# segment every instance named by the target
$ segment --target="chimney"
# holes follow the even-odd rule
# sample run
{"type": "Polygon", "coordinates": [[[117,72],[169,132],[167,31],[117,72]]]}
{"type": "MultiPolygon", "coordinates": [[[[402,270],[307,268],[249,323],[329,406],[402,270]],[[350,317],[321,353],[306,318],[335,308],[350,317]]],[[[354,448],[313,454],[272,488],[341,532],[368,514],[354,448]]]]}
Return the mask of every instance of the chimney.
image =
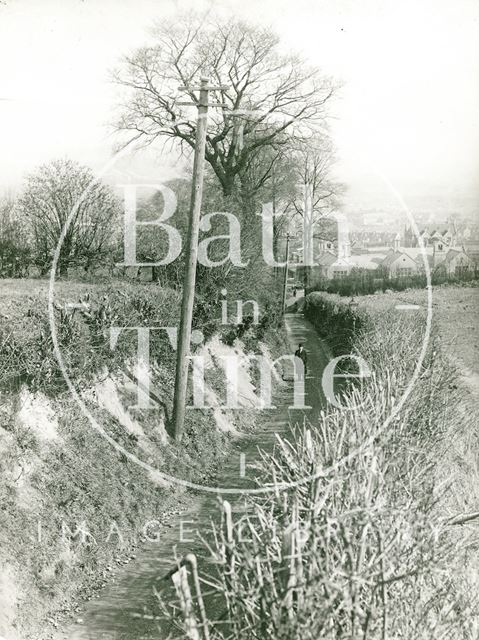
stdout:
{"type": "Polygon", "coordinates": [[[338,213],[336,217],[338,223],[337,230],[337,239],[338,253],[337,251],[338,258],[349,259],[351,255],[351,248],[349,236],[349,228],[347,219],[344,214],[338,213]]]}
{"type": "Polygon", "coordinates": [[[398,252],[400,250],[400,246],[401,238],[399,233],[397,233],[394,239],[394,243],[393,245],[394,251],[398,252]]]}
{"type": "Polygon", "coordinates": [[[433,245],[433,268],[435,268],[442,262],[443,262],[446,256],[448,247],[446,247],[442,239],[435,239],[433,245]]]}
{"type": "Polygon", "coordinates": [[[338,257],[340,258],[344,258],[346,259],[350,257],[351,253],[349,240],[348,238],[344,238],[339,242],[338,243],[338,257]]]}

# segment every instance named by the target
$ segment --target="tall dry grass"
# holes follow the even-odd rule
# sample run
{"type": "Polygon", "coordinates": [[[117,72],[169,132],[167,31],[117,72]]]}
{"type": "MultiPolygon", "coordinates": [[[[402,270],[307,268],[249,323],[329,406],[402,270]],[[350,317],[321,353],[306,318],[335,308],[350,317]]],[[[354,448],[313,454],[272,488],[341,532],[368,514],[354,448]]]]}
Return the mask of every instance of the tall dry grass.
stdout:
{"type": "Polygon", "coordinates": [[[475,574],[465,563],[476,552],[478,540],[473,526],[456,526],[444,507],[454,486],[453,477],[440,466],[445,446],[459,419],[454,394],[454,380],[441,354],[433,333],[416,381],[402,409],[394,413],[410,382],[424,337],[424,319],[384,312],[370,318],[354,336],[355,351],[367,361],[374,374],[360,385],[346,387],[342,393],[343,408],[325,411],[317,423],[296,426],[290,439],[279,438],[273,455],[264,455],[259,483],[272,486],[269,496],[250,500],[246,512],[234,515],[228,502],[222,503],[220,520],[204,538],[205,558],[198,570],[194,556],[178,564],[175,580],[178,602],[168,602],[160,597],[164,614],[177,624],[178,636],[201,640],[291,639],[412,640],[474,640],[479,637],[478,596],[475,574]]]}

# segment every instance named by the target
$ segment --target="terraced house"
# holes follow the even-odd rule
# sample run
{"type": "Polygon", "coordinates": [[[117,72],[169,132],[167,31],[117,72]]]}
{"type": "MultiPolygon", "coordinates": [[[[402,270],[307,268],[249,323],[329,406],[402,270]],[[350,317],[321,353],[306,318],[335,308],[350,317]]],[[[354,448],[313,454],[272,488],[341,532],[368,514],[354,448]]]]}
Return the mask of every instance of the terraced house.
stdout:
{"type": "Polygon", "coordinates": [[[327,280],[347,277],[354,271],[378,272],[378,276],[391,278],[406,277],[425,272],[427,268],[432,273],[441,273],[448,276],[463,276],[475,270],[474,258],[466,252],[463,246],[455,244],[456,237],[449,227],[430,231],[423,229],[415,246],[410,240],[409,230],[406,230],[403,244],[399,233],[395,236],[392,247],[385,250],[378,249],[367,251],[351,248],[349,243],[332,241],[319,243],[319,255],[317,259],[317,274],[319,278],[327,280]]]}

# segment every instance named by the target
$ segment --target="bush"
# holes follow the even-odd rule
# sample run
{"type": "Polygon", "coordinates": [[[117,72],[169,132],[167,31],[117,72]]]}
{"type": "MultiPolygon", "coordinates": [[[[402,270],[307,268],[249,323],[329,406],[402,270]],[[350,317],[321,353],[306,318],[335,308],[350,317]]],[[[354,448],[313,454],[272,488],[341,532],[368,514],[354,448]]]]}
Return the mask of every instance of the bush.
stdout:
{"type": "MultiPolygon", "coordinates": [[[[124,331],[115,350],[110,349],[110,327],[161,326],[176,326],[179,303],[178,293],[152,285],[110,285],[83,287],[76,295],[80,308],[74,309],[66,307],[66,298],[70,304],[73,296],[64,289],[55,302],[55,321],[60,349],[69,375],[83,385],[92,380],[105,366],[109,369],[119,367],[126,358],[136,355],[136,336],[134,332],[124,331]]],[[[0,343],[2,347],[0,354],[0,390],[11,389],[26,384],[33,390],[39,390],[49,395],[53,395],[67,388],[54,352],[47,307],[44,294],[26,297],[12,308],[15,317],[6,316],[0,324],[0,343]]],[[[173,356],[165,340],[152,340],[153,357],[159,360],[170,360],[173,356]]]]}
{"type": "MultiPolygon", "coordinates": [[[[344,296],[366,295],[373,294],[379,291],[383,292],[388,290],[401,291],[412,288],[425,289],[427,285],[427,280],[425,274],[418,274],[407,277],[390,278],[385,275],[381,277],[375,272],[353,272],[348,276],[331,280],[321,280],[316,282],[308,288],[308,293],[315,291],[323,291],[329,293],[334,293],[344,296]]],[[[479,272],[475,271],[460,276],[448,275],[440,271],[431,274],[431,283],[435,286],[444,284],[459,285],[466,283],[478,283],[479,272]]]]}
{"type": "Polygon", "coordinates": [[[475,639],[478,631],[477,601],[464,568],[466,555],[476,548],[472,542],[453,533],[440,505],[452,482],[442,476],[437,453],[443,439],[460,421],[452,396],[450,374],[432,339],[419,378],[400,413],[393,413],[408,384],[423,340],[424,321],[387,312],[367,314],[350,308],[345,302],[319,301],[316,293],[308,307],[324,312],[318,324],[324,333],[332,319],[344,330],[337,347],[346,342],[369,363],[374,375],[365,383],[344,388],[341,400],[344,410],[334,409],[322,415],[317,423],[296,430],[290,440],[280,439],[273,454],[265,455],[259,482],[277,487],[271,496],[249,500],[248,507],[233,519],[231,505],[223,503],[221,517],[206,540],[206,555],[215,569],[197,568],[194,556],[181,562],[193,575],[191,590],[178,586],[182,598],[176,605],[182,616],[173,615],[165,594],[158,594],[164,615],[180,626],[181,637],[196,625],[206,628],[212,640],[240,639],[287,640],[412,638],[422,640],[441,637],[475,639]],[[199,605],[204,590],[206,611],[199,605]]]}

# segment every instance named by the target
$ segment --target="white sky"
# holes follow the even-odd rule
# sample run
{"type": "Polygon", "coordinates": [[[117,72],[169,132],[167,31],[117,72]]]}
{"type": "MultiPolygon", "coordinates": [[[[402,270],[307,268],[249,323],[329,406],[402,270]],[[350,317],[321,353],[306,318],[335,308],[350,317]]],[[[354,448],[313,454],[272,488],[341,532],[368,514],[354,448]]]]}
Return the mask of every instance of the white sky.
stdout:
{"type": "Polygon", "coordinates": [[[226,13],[236,14],[273,25],[288,47],[298,50],[344,83],[340,98],[335,105],[334,137],[340,157],[339,171],[342,180],[359,188],[371,182],[372,166],[379,168],[397,188],[424,196],[440,193],[479,200],[479,3],[474,0],[225,0],[221,2],[176,2],[165,0],[0,0],[0,98],[12,99],[0,101],[0,190],[19,184],[23,174],[41,162],[66,154],[99,169],[111,154],[112,140],[105,126],[111,121],[115,89],[108,82],[108,72],[123,54],[147,41],[147,29],[153,20],[182,8],[214,6],[226,13]]]}

